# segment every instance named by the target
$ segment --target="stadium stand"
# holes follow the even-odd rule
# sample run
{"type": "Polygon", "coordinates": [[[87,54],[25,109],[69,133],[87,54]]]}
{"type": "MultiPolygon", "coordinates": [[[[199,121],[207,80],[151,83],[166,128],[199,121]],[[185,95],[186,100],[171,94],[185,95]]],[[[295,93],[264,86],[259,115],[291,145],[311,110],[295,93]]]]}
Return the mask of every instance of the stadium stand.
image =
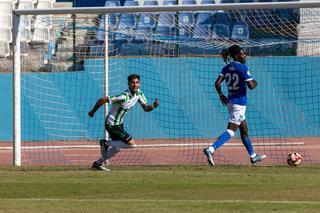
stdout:
{"type": "MultiPolygon", "coordinates": [[[[36,18],[34,25],[34,32],[31,43],[48,43],[50,39],[50,30],[52,27],[52,22],[51,15],[37,15],[36,18]]],[[[36,8],[41,9],[49,8],[53,8],[52,2],[50,1],[41,1],[40,3],[39,1],[36,8]]]]}
{"type": "MultiPolygon", "coordinates": [[[[136,37],[134,43],[128,33],[121,35],[121,29],[130,32],[130,29],[147,33],[155,32],[157,36],[163,39],[176,39],[183,40],[194,39],[207,40],[211,38],[218,39],[229,39],[241,41],[253,38],[262,40],[267,39],[286,39],[285,35],[280,38],[272,37],[262,29],[266,27],[272,29],[272,26],[276,26],[280,24],[291,24],[294,29],[299,21],[299,11],[291,9],[279,9],[277,10],[256,10],[237,17],[234,14],[221,11],[217,12],[213,12],[203,11],[195,13],[190,12],[170,13],[161,13],[113,14],[109,15],[109,30],[116,33],[109,33],[109,40],[113,48],[119,48],[123,45],[134,47],[136,43],[142,44],[143,36],[140,38],[136,37]],[[274,15],[278,14],[278,18],[269,19],[266,14],[274,15]]],[[[30,48],[34,45],[42,44],[47,46],[49,61],[52,56],[56,46],[51,34],[51,17],[47,15],[34,17],[28,16],[22,17],[21,21],[24,26],[20,28],[21,34],[21,49],[23,54],[28,53],[30,48]]],[[[108,7],[119,6],[139,6],[140,3],[145,6],[168,5],[175,5],[179,3],[183,5],[190,4],[240,3],[261,2],[269,2],[277,0],[222,0],[218,1],[212,0],[179,0],[146,0],[142,1],[128,0],[124,1],[114,0],[106,0],[103,4],[108,7]]],[[[12,21],[11,12],[15,5],[13,1],[5,0],[0,1],[1,8],[0,21],[1,22],[0,31],[1,32],[0,41],[3,44],[0,50],[0,57],[6,57],[10,55],[10,45],[12,41],[12,21]]],[[[21,9],[40,8],[53,8],[53,1],[49,0],[20,0],[16,2],[17,7],[21,9]]],[[[100,48],[104,41],[104,18],[100,15],[101,19],[98,23],[100,30],[94,36],[94,43],[100,48]]],[[[85,1],[79,0],[74,5],[81,4],[86,5],[85,1]]],[[[87,6],[94,4],[88,2],[87,6]]]]}
{"type": "Polygon", "coordinates": [[[6,57],[10,55],[10,49],[9,42],[5,41],[1,41],[0,39],[0,57],[6,57]]]}
{"type": "Polygon", "coordinates": [[[1,22],[0,29],[0,41],[1,45],[0,52],[0,57],[6,57],[10,55],[10,43],[12,40],[12,35],[11,31],[12,25],[12,11],[14,8],[14,2],[12,1],[7,1],[3,0],[1,1],[0,2],[0,24],[1,22]]]}

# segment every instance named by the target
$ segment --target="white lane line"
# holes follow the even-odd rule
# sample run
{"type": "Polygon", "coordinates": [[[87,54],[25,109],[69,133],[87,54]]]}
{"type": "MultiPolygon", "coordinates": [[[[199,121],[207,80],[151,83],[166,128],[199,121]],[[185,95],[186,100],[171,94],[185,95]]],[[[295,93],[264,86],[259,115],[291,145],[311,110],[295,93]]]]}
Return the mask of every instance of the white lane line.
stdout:
{"type": "MultiPolygon", "coordinates": [[[[81,148],[95,149],[101,147],[98,145],[52,145],[48,146],[21,146],[22,150],[28,150],[47,149],[83,149],[81,148]]],[[[137,145],[136,148],[152,148],[171,147],[189,147],[204,146],[208,146],[212,144],[206,143],[175,143],[173,144],[149,144],[137,145]]],[[[294,146],[305,145],[305,143],[303,142],[291,142],[287,143],[258,143],[252,144],[255,146],[294,146]]],[[[243,144],[241,143],[229,143],[224,145],[225,146],[233,146],[231,147],[243,146],[243,144]]],[[[14,148],[10,147],[0,147],[0,150],[11,150],[14,148]]]]}

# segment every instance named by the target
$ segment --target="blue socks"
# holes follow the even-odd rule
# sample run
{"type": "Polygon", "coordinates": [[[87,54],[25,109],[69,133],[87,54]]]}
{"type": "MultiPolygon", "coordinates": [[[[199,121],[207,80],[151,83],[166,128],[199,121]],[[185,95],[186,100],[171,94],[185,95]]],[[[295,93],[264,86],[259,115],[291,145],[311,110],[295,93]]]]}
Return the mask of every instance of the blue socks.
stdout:
{"type": "MultiPolygon", "coordinates": [[[[231,134],[234,132],[230,130],[228,130],[219,136],[219,137],[212,145],[209,149],[212,153],[224,144],[231,138],[231,134]],[[227,132],[230,131],[230,133],[227,132]]],[[[255,157],[256,155],[253,148],[252,144],[249,138],[250,137],[242,137],[241,139],[249,154],[251,158],[255,157]]]]}
{"type": "Polygon", "coordinates": [[[243,143],[247,150],[250,156],[253,156],[255,154],[254,151],[252,144],[249,138],[250,137],[245,137],[247,138],[241,138],[243,143]]]}
{"type": "Polygon", "coordinates": [[[214,149],[215,150],[216,150],[229,140],[231,138],[230,134],[226,131],[224,133],[220,135],[218,139],[212,144],[212,146],[214,149]]]}

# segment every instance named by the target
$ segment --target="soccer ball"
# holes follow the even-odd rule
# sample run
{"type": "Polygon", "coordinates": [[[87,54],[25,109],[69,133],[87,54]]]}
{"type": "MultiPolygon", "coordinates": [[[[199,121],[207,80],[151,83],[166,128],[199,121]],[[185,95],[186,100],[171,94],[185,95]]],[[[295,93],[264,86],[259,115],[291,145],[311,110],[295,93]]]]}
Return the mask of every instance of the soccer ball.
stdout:
{"type": "Polygon", "coordinates": [[[299,166],[297,165],[301,164],[302,160],[302,158],[300,154],[298,153],[293,153],[289,154],[287,158],[287,162],[290,166],[294,167],[295,166],[299,166]]]}

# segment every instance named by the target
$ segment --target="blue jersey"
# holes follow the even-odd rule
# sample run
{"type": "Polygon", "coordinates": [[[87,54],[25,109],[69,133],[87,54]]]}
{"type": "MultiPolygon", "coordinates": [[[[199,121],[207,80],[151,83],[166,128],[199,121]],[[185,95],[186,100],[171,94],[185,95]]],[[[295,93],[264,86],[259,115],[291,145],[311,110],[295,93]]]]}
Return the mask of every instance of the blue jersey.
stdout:
{"type": "Polygon", "coordinates": [[[250,74],[248,66],[239,62],[235,61],[234,61],[229,64],[225,66],[222,70],[220,75],[224,76],[225,78],[228,91],[228,99],[230,103],[234,104],[243,105],[247,105],[246,88],[247,88],[246,83],[248,81],[253,80],[253,79],[250,74]]]}

